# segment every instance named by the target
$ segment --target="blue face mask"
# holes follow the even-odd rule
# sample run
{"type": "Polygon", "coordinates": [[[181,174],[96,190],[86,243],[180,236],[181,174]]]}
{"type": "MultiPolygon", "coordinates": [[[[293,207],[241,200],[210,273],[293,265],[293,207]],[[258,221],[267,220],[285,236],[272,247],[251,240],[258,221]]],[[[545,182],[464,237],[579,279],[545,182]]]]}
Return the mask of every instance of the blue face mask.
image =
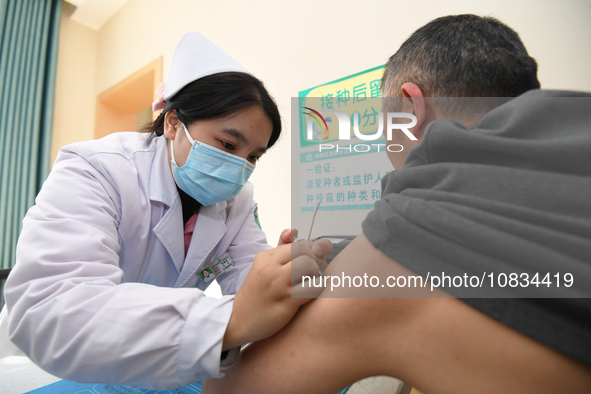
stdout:
{"type": "Polygon", "coordinates": [[[173,141],[170,141],[172,173],[178,187],[205,207],[219,202],[228,200],[238,195],[256,167],[245,159],[195,140],[189,134],[187,129],[183,123],[184,132],[192,146],[184,166],[178,167],[174,158],[173,141]]]}

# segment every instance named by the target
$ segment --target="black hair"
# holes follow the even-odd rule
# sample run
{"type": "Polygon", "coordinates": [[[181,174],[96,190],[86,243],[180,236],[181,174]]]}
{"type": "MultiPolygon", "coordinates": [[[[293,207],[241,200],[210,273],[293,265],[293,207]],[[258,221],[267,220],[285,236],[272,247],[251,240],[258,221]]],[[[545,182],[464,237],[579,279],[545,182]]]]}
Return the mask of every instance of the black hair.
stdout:
{"type": "Polygon", "coordinates": [[[407,81],[418,85],[426,95],[433,97],[515,97],[529,90],[541,88],[537,76],[537,63],[528,53],[517,33],[509,27],[493,17],[482,17],[470,14],[438,17],[413,33],[387,62],[381,87],[383,96],[392,97],[401,97],[400,86],[407,81]]]}
{"type": "Polygon", "coordinates": [[[224,72],[203,77],[190,83],[184,87],[167,102],[164,108],[155,121],[144,128],[142,132],[152,133],[158,137],[164,134],[164,121],[165,115],[168,111],[175,110],[179,120],[188,126],[197,121],[222,117],[252,106],[259,106],[272,122],[273,129],[267,148],[273,146],[280,136],[282,127],[280,115],[275,101],[269,94],[261,81],[249,74],[238,72],[224,72]]]}

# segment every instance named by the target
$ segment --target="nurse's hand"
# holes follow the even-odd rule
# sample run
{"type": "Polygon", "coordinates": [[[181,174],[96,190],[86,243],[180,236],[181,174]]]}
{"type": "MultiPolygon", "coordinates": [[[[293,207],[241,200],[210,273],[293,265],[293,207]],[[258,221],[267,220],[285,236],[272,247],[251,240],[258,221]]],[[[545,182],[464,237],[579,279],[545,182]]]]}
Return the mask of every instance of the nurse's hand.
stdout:
{"type": "Polygon", "coordinates": [[[297,239],[298,234],[298,230],[296,229],[284,229],[281,234],[278,242],[278,246],[288,244],[292,242],[297,239]]]}
{"type": "Polygon", "coordinates": [[[316,292],[307,294],[301,293],[302,288],[297,286],[293,289],[301,292],[292,296],[292,266],[297,275],[318,275],[317,257],[321,257],[329,253],[332,249],[332,243],[324,238],[313,242],[307,241],[301,241],[291,244],[281,245],[276,248],[258,254],[244,283],[238,291],[234,299],[233,311],[224,337],[223,346],[224,350],[269,337],[278,331],[290,321],[300,307],[312,299],[322,289],[308,288],[304,290],[316,292]]]}

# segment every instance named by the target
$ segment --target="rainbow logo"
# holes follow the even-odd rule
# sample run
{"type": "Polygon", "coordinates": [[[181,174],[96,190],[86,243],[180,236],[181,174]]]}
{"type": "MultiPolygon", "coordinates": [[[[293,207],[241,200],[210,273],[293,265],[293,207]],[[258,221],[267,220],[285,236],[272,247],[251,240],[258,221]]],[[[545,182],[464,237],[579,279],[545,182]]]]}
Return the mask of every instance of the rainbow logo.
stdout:
{"type": "Polygon", "coordinates": [[[323,140],[324,139],[328,138],[328,126],[326,121],[324,117],[317,111],[311,108],[307,107],[302,107],[312,112],[307,112],[303,111],[303,114],[310,116],[313,120],[315,120],[319,127],[322,135],[324,136],[323,140]]]}

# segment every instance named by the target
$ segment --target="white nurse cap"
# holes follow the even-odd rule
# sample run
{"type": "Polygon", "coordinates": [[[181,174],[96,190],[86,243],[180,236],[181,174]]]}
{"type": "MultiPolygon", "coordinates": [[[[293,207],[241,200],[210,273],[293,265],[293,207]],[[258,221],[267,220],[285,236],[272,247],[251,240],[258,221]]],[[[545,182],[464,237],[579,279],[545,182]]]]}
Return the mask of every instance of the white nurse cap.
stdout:
{"type": "Polygon", "coordinates": [[[191,32],[184,35],[179,42],[175,50],[167,83],[165,88],[163,97],[165,101],[169,100],[185,86],[196,80],[209,75],[225,72],[240,72],[252,74],[240,64],[221,49],[198,32],[191,32]]]}

